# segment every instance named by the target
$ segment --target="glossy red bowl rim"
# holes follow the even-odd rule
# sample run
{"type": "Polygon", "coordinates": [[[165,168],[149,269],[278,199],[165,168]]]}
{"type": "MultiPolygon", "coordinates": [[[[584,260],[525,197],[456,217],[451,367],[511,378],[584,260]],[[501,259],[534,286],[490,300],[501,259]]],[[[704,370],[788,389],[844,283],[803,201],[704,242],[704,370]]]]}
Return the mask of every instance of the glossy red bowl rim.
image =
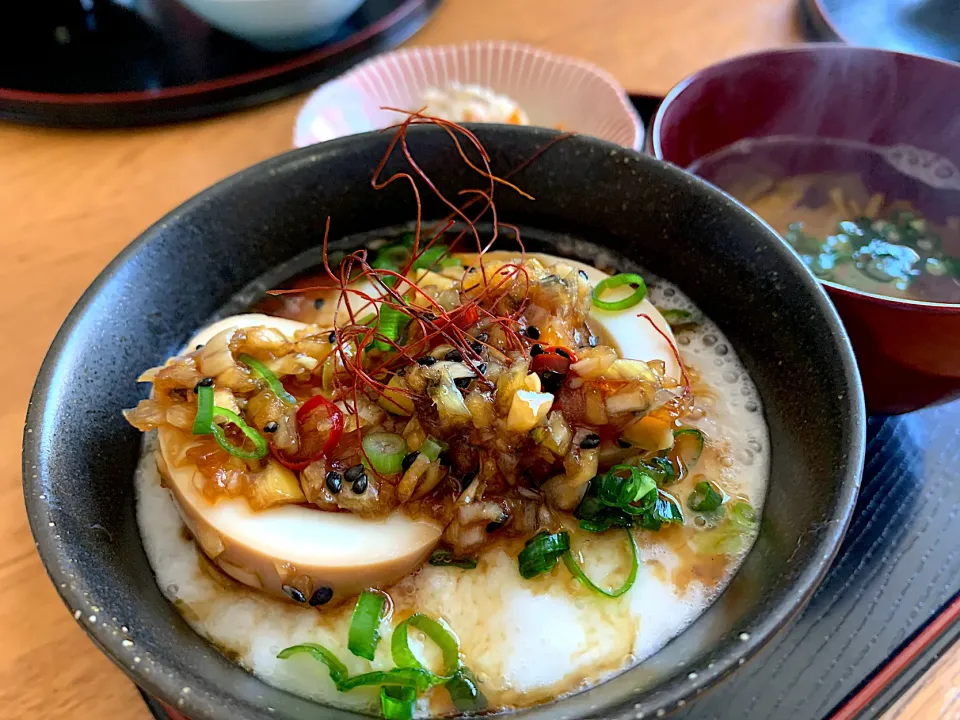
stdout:
{"type": "MultiPolygon", "coordinates": [[[[651,152],[658,160],[671,161],[665,157],[660,143],[665,115],[677,98],[690,87],[707,76],[751,58],[801,53],[818,54],[838,52],[907,57],[919,61],[951,66],[960,77],[960,63],[942,59],[877,48],[857,47],[837,42],[812,44],[799,44],[742,53],[697,70],[684,78],[672,87],[658,107],[649,128],[648,136],[651,152]]],[[[818,278],[819,282],[832,292],[880,305],[891,306],[898,309],[920,311],[940,315],[960,315],[960,303],[947,303],[899,298],[859,290],[831,281],[818,278]]],[[[750,212],[756,215],[750,208],[744,206],[750,212]]],[[[743,205],[738,199],[732,198],[736,202],[743,205]]],[[[722,188],[717,188],[728,195],[722,188]]]]}

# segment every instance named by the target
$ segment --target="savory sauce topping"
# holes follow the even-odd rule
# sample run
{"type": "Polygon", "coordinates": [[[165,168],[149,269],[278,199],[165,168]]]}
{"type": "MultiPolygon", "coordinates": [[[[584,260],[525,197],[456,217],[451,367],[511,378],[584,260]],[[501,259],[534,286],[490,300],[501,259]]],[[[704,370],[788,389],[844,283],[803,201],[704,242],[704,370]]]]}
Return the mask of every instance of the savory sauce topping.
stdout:
{"type": "Polygon", "coordinates": [[[692,620],[727,582],[757,533],[766,475],[767,435],[756,391],[720,332],[673,288],[637,271],[610,275],[571,259],[526,253],[515,230],[516,249],[498,253],[473,225],[448,240],[449,223],[433,227],[418,222],[414,233],[389,236],[333,261],[324,242],[323,277],[273,291],[272,316],[250,313],[220,320],[191,339],[183,353],[141,375],[153,393],[124,415],[139,430],[153,433],[139,481],[141,531],[161,586],[196,628],[268,682],[326,701],[369,710],[374,704],[390,720],[418,713],[476,712],[526,706],[587,686],[651,654],[692,620]],[[477,252],[454,252],[471,235],[477,252]]]}

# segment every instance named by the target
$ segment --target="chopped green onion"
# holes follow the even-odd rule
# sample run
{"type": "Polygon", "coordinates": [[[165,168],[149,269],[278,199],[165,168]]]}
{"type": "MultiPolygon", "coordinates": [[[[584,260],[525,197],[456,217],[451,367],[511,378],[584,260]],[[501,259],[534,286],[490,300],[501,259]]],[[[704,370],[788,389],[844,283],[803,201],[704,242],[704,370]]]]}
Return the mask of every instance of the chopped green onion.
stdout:
{"type": "Polygon", "coordinates": [[[382,593],[366,590],[361,593],[354,610],[348,632],[348,648],[354,655],[373,661],[380,636],[379,629],[386,598],[382,593]]]}
{"type": "Polygon", "coordinates": [[[721,505],[723,501],[723,496],[715,489],[711,483],[704,481],[696,484],[694,490],[690,495],[687,502],[689,507],[696,512],[711,512],[717,510],[721,505]]]}
{"type": "Polygon", "coordinates": [[[331,651],[320,645],[312,643],[305,643],[285,648],[276,656],[280,659],[287,659],[297,654],[306,653],[327,666],[332,680],[339,692],[345,692],[358,687],[375,685],[410,688],[420,691],[428,689],[432,684],[426,672],[413,668],[398,668],[388,671],[376,671],[350,677],[348,669],[331,651]]]}
{"type": "Polygon", "coordinates": [[[401,472],[403,459],[408,451],[406,441],[399,435],[391,433],[377,432],[364,437],[362,443],[364,451],[374,470],[381,475],[394,475],[401,472]]]}
{"type": "Polygon", "coordinates": [[[321,645],[313,643],[304,643],[283,649],[277,656],[280,659],[287,659],[294,655],[302,653],[308,653],[316,660],[321,662],[327,666],[329,670],[330,678],[339,690],[341,686],[349,677],[349,672],[346,666],[330,651],[321,645]]]}
{"type": "Polygon", "coordinates": [[[663,524],[683,523],[683,515],[679,505],[674,498],[665,492],[658,489],[656,502],[639,517],[639,525],[645,529],[659,531],[663,524]]]}
{"type": "Polygon", "coordinates": [[[611,311],[618,311],[627,309],[642,302],[646,295],[647,291],[646,285],[642,277],[633,273],[620,273],[620,274],[604,279],[593,288],[592,295],[593,304],[600,309],[611,311]],[[603,301],[603,293],[625,285],[637,286],[635,291],[625,298],[614,301],[603,301]]]}
{"type": "Polygon", "coordinates": [[[543,531],[529,540],[518,556],[519,572],[524,579],[531,579],[541,574],[549,572],[555,567],[560,557],[570,549],[569,534],[564,531],[552,534],[543,531]]]}
{"type": "Polygon", "coordinates": [[[600,501],[607,506],[617,508],[631,515],[639,515],[646,509],[646,505],[638,507],[632,504],[651,494],[656,492],[656,481],[648,474],[643,472],[635,466],[621,465],[614,465],[607,474],[599,477],[597,488],[597,495],[600,501]],[[625,478],[616,473],[628,472],[629,477],[625,478]]]}
{"type": "Polygon", "coordinates": [[[248,366],[253,373],[263,379],[270,389],[279,399],[288,404],[293,405],[297,404],[296,398],[287,391],[277,377],[265,364],[246,354],[242,354],[238,356],[238,360],[248,366]]]}
{"type": "Polygon", "coordinates": [[[211,431],[216,441],[220,447],[230,454],[243,459],[260,459],[266,456],[269,451],[267,441],[260,433],[246,424],[244,420],[230,410],[216,406],[213,407],[214,416],[223,418],[237,426],[241,431],[254,445],[254,450],[248,451],[231,443],[226,437],[222,429],[216,422],[212,423],[211,431]]]}
{"type": "Polygon", "coordinates": [[[676,472],[672,464],[667,457],[655,456],[643,463],[643,469],[652,476],[658,486],[663,486],[671,484],[677,480],[676,472]]]}
{"type": "Polygon", "coordinates": [[[342,692],[365,686],[387,686],[412,688],[419,692],[429,689],[433,683],[428,673],[414,668],[395,668],[389,671],[374,671],[355,676],[342,682],[338,688],[342,692]]]}
{"type": "Polygon", "coordinates": [[[696,324],[697,320],[694,314],[690,311],[679,309],[658,309],[664,319],[671,328],[683,327],[696,324]]]}
{"type": "Polygon", "coordinates": [[[591,581],[577,563],[570,551],[563,555],[564,563],[571,574],[592,591],[609,598],[616,598],[628,592],[634,585],[637,577],[639,565],[639,549],[633,534],[629,529],[625,529],[631,548],[631,568],[627,577],[621,586],[613,590],[604,590],[591,581]]]}
{"type": "Polygon", "coordinates": [[[269,450],[267,443],[261,434],[246,424],[244,420],[230,410],[213,405],[214,390],[212,386],[202,386],[197,389],[198,399],[198,410],[193,429],[193,434],[212,434],[220,447],[232,455],[244,459],[260,459],[266,456],[269,450]],[[241,431],[254,445],[254,450],[250,451],[234,445],[227,439],[221,427],[213,420],[217,417],[221,417],[237,426],[241,431]]]}
{"type": "Polygon", "coordinates": [[[448,449],[448,444],[442,441],[436,439],[429,435],[419,449],[419,452],[428,458],[432,463],[438,459],[440,454],[448,449]]]}
{"type": "Polygon", "coordinates": [[[479,689],[477,680],[471,671],[465,667],[461,667],[451,680],[447,681],[444,686],[447,690],[456,709],[462,713],[483,711],[487,706],[487,699],[479,689]]]}
{"type": "Polygon", "coordinates": [[[420,269],[429,269],[440,263],[442,259],[446,256],[449,251],[449,246],[441,244],[435,244],[420,254],[415,260],[412,266],[413,270],[420,269]]]}
{"type": "Polygon", "coordinates": [[[471,570],[477,568],[478,562],[476,558],[456,558],[449,550],[437,549],[431,555],[428,561],[430,565],[441,567],[456,567],[465,570],[471,570]]]}
{"type": "Polygon", "coordinates": [[[674,450],[685,468],[689,469],[696,465],[701,455],[704,448],[704,435],[700,430],[693,428],[683,428],[674,431],[674,450]]]}
{"type": "Polygon", "coordinates": [[[416,689],[407,687],[401,687],[381,686],[380,690],[381,710],[382,717],[386,720],[412,720],[414,707],[416,699],[416,689]]]}
{"type": "Polygon", "coordinates": [[[409,248],[398,244],[390,244],[384,246],[378,251],[377,256],[371,266],[378,269],[383,269],[398,270],[408,262],[410,255],[409,248]]]}
{"type": "Polygon", "coordinates": [[[396,342],[401,332],[411,320],[410,316],[404,312],[389,305],[381,304],[379,312],[379,321],[377,327],[377,334],[386,340],[377,338],[373,344],[374,348],[386,352],[394,350],[393,346],[385,340],[396,342]]]}
{"type": "Polygon", "coordinates": [[[615,527],[629,528],[638,526],[655,531],[660,530],[663,524],[683,523],[683,516],[678,504],[664,491],[657,489],[642,496],[640,505],[621,506],[612,506],[603,502],[599,496],[599,487],[607,476],[598,476],[589,482],[587,491],[574,513],[579,521],[579,527],[590,532],[603,532],[615,527]]]}
{"type": "MultiPolygon", "coordinates": [[[[409,260],[410,254],[407,248],[397,245],[387,245],[380,249],[375,260],[371,263],[371,267],[375,269],[388,270],[398,273],[409,260]]],[[[382,277],[378,276],[377,280],[384,285],[391,288],[398,282],[399,278],[394,275],[387,275],[382,277]]]]}
{"type": "MultiPolygon", "coordinates": [[[[350,677],[347,667],[329,650],[318,644],[306,643],[286,648],[276,656],[281,659],[287,659],[297,654],[305,653],[327,666],[331,679],[338,691],[345,692],[363,686],[379,686],[382,715],[388,720],[406,720],[411,718],[417,695],[437,685],[443,685],[447,690],[455,707],[462,712],[475,712],[485,710],[487,703],[472,672],[461,664],[459,654],[459,642],[455,635],[441,623],[423,614],[415,614],[397,626],[393,635],[391,651],[397,667],[389,671],[374,671],[350,677]],[[417,628],[439,646],[443,659],[443,676],[427,670],[410,650],[408,632],[410,626],[417,628]]],[[[364,658],[353,649],[355,623],[351,622],[349,649],[364,658]]],[[[384,597],[372,592],[363,594],[358,602],[358,610],[367,596],[384,597]]],[[[379,609],[375,615],[379,620],[379,609]]]]}
{"type": "Polygon", "coordinates": [[[730,515],[733,522],[744,529],[752,529],[755,525],[757,521],[757,515],[755,510],[749,503],[742,501],[737,501],[730,509],[730,515]]]}
{"type": "Polygon", "coordinates": [[[430,685],[441,684],[451,679],[460,667],[459,650],[459,642],[455,635],[439,622],[422,613],[416,613],[395,628],[391,643],[392,658],[398,667],[417,670],[426,674],[430,685]],[[440,648],[443,660],[443,674],[439,675],[431,672],[420,662],[409,647],[408,630],[411,626],[421,631],[440,648]]]}
{"type": "Polygon", "coordinates": [[[196,391],[198,407],[196,416],[192,431],[194,435],[210,434],[212,432],[214,401],[214,388],[212,386],[198,386],[196,391]]]}
{"type": "Polygon", "coordinates": [[[598,487],[603,476],[597,476],[590,481],[586,492],[575,512],[580,528],[592,532],[603,532],[614,527],[632,527],[634,523],[634,518],[617,508],[606,505],[598,498],[598,487]]]}

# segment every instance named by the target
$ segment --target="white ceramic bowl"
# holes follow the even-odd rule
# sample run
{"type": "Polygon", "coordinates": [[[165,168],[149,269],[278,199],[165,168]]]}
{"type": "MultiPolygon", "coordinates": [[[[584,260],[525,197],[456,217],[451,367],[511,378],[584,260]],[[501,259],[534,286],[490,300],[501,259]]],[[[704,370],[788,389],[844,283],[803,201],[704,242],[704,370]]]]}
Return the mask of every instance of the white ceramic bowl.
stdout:
{"type": "Polygon", "coordinates": [[[293,51],[319,44],[330,37],[344,20],[362,4],[364,0],[180,0],[191,10],[222,31],[246,40],[266,50],[279,51],[293,51]]]}
{"type": "Polygon", "coordinates": [[[383,107],[417,110],[422,109],[424,92],[431,87],[444,88],[455,82],[467,85],[480,85],[511,98],[528,114],[531,124],[584,133],[638,150],[643,146],[644,127],[624,90],[613,77],[598,67],[578,59],[558,56],[532,47],[504,42],[485,42],[456,46],[414,48],[385,54],[365,62],[317,89],[308,99],[297,118],[293,143],[299,147],[347,135],[383,128],[397,123],[402,116],[383,107]]]}

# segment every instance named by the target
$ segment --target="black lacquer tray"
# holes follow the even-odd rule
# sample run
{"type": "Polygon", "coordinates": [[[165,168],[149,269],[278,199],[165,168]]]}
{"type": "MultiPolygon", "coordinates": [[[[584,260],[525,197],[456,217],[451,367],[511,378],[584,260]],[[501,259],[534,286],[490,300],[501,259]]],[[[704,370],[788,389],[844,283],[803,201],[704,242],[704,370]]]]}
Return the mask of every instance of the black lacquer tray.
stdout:
{"type": "Polygon", "coordinates": [[[366,0],[323,45],[298,52],[267,52],[215,29],[175,0],[45,0],[11,4],[0,23],[0,120],[69,127],[123,127],[190,120],[261,104],[314,87],[368,56],[393,48],[421,29],[441,0],[366,0]]]}
{"type": "MultiPolygon", "coordinates": [[[[865,720],[879,717],[960,635],[960,473],[960,406],[958,402],[897,417],[871,416],[868,421],[868,447],[863,482],[855,516],[837,559],[806,610],[750,662],[704,696],[668,716],[680,720],[737,720],[750,719],[829,720],[865,720]]],[[[648,126],[660,97],[630,96],[648,126]]],[[[175,720],[150,698],[147,705],[158,720],[175,720]]],[[[960,718],[960,697],[940,716],[960,718]]]]}

